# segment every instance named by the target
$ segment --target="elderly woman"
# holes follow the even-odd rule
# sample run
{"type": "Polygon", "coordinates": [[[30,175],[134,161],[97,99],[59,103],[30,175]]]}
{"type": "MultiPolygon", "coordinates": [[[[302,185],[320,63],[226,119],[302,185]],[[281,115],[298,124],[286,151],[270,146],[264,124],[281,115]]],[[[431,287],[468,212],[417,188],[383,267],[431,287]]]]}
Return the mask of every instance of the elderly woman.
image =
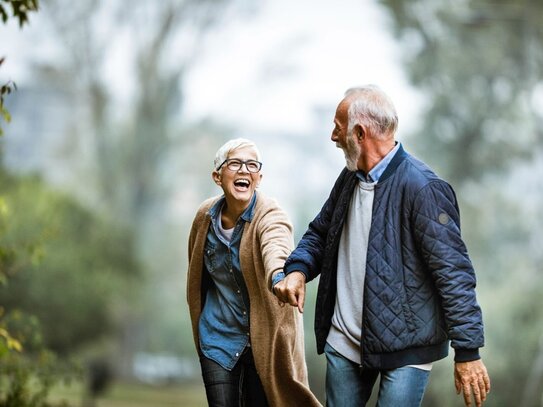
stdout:
{"type": "Polygon", "coordinates": [[[189,262],[187,294],[195,343],[199,356],[209,406],[316,406],[321,405],[308,388],[304,350],[302,317],[293,307],[281,307],[271,291],[272,282],[277,273],[281,272],[285,261],[293,248],[292,227],[286,215],[276,202],[255,191],[262,179],[260,155],[255,143],[244,139],[235,139],[224,144],[217,152],[214,163],[213,180],[223,191],[224,195],[206,200],[200,207],[194,219],[189,239],[189,262]]]}

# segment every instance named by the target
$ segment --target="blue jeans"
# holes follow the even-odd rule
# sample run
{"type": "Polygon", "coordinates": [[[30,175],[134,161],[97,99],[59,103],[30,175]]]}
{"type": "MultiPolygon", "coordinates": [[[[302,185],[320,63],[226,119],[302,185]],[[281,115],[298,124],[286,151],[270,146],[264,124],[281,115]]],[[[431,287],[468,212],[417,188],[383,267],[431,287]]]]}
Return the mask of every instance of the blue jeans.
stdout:
{"type": "Polygon", "coordinates": [[[428,380],[431,372],[411,367],[406,367],[390,370],[381,370],[367,369],[361,370],[359,365],[347,359],[341,355],[327,343],[324,349],[327,360],[326,383],[326,406],[331,407],[356,407],[365,406],[371,395],[373,387],[379,375],[381,375],[378,397],[377,407],[419,407],[421,403],[428,380]]]}
{"type": "Polygon", "coordinates": [[[201,355],[200,360],[202,375],[205,386],[207,400],[210,407],[267,407],[268,405],[263,387],[256,370],[252,353],[251,348],[247,347],[242,355],[234,367],[231,371],[227,370],[212,360],[201,355]]]}

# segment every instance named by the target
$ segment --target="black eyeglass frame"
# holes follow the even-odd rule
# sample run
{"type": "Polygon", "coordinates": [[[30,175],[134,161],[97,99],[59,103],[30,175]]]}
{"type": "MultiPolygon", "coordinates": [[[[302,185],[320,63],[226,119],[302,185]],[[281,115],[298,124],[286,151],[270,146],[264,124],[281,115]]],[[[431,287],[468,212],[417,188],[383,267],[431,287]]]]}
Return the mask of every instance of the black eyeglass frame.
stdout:
{"type": "Polygon", "coordinates": [[[242,167],[244,164],[249,173],[257,173],[261,170],[263,163],[259,161],[255,160],[242,160],[235,158],[231,158],[233,159],[227,159],[222,162],[216,170],[217,171],[219,171],[226,163],[226,167],[231,171],[239,171],[242,167]],[[235,169],[232,169],[228,166],[231,161],[234,161],[240,163],[239,168],[235,169]],[[255,171],[251,171],[251,170],[248,165],[250,163],[255,163],[258,165],[258,169],[255,171]]]}

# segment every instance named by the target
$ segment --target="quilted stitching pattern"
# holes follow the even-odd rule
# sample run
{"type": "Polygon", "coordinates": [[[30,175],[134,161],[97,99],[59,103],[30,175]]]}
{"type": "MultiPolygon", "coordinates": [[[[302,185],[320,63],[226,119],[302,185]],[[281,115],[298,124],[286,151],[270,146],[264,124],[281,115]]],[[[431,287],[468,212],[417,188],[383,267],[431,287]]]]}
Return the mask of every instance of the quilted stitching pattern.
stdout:
{"type": "MultiPolygon", "coordinates": [[[[407,154],[390,178],[377,184],[375,192],[370,242],[368,247],[364,299],[364,312],[362,328],[362,347],[363,363],[377,368],[383,355],[419,347],[443,344],[449,337],[454,348],[472,350],[483,346],[482,314],[475,298],[475,275],[465,246],[461,238],[458,208],[453,190],[447,183],[439,179],[427,166],[407,154]]],[[[337,249],[343,221],[356,179],[355,174],[344,170],[340,175],[326,203],[287,262],[306,264],[312,279],[321,272],[315,320],[318,350],[322,352],[329,328],[335,301],[335,286],[337,259],[337,249]]]]}

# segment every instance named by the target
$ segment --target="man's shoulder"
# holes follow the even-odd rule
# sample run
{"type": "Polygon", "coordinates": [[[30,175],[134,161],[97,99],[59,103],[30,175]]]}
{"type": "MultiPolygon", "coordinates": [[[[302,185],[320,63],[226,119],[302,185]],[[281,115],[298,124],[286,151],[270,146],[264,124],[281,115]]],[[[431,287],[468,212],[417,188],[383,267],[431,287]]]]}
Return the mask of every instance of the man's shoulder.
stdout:
{"type": "Polygon", "coordinates": [[[409,154],[404,162],[404,169],[400,172],[409,185],[423,187],[428,184],[437,181],[443,181],[435,172],[432,168],[421,160],[409,154]]]}

